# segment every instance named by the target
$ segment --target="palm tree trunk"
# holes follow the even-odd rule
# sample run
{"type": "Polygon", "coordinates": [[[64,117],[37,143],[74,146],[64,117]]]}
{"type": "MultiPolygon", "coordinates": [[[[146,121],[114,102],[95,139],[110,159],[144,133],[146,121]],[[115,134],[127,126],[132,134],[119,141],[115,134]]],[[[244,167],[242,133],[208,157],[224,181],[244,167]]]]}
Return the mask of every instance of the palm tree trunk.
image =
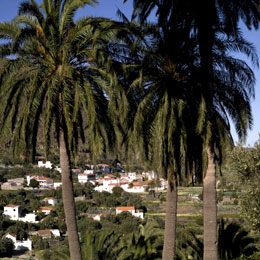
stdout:
{"type": "Polygon", "coordinates": [[[205,177],[203,183],[203,214],[204,220],[203,218],[204,230],[204,245],[203,260],[218,260],[217,241],[217,212],[216,189],[216,169],[215,164],[212,153],[209,148],[207,152],[208,160],[208,165],[205,177]]]}
{"type": "Polygon", "coordinates": [[[167,194],[166,201],[166,210],[165,223],[164,240],[163,253],[162,260],[173,260],[175,255],[176,228],[177,218],[177,189],[176,180],[168,180],[167,194]]]}
{"type": "Polygon", "coordinates": [[[73,191],[72,174],[71,176],[70,160],[68,152],[63,129],[61,127],[59,140],[60,142],[60,160],[62,175],[62,195],[64,207],[66,225],[67,227],[68,238],[70,254],[70,259],[75,260],[81,260],[81,254],[77,227],[75,209],[75,204],[73,191]]]}

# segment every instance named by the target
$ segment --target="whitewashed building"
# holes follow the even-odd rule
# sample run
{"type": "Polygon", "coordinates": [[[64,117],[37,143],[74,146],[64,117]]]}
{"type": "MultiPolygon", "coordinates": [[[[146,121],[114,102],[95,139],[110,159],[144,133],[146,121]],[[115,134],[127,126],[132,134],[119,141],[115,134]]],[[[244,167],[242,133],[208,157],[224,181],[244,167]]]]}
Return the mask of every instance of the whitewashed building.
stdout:
{"type": "Polygon", "coordinates": [[[136,172],[131,172],[127,174],[129,175],[128,176],[130,180],[135,180],[136,178],[136,172]]]}
{"type": "Polygon", "coordinates": [[[62,186],[62,182],[54,182],[53,185],[54,189],[58,189],[57,188],[62,186]]]}
{"type": "Polygon", "coordinates": [[[37,218],[37,216],[33,213],[25,214],[27,215],[23,216],[21,214],[21,206],[19,205],[8,204],[8,205],[4,207],[4,211],[3,214],[8,218],[15,221],[19,220],[20,221],[32,223],[38,223],[37,218]]]}
{"type": "Polygon", "coordinates": [[[40,212],[44,213],[45,215],[49,215],[50,213],[53,209],[54,208],[46,207],[40,207],[40,212]]]}
{"type": "Polygon", "coordinates": [[[7,238],[8,238],[12,240],[14,244],[15,248],[15,250],[19,251],[22,250],[27,250],[31,251],[32,249],[32,241],[30,239],[24,240],[18,240],[16,239],[16,235],[11,233],[7,233],[2,237],[7,238]]]}
{"type": "Polygon", "coordinates": [[[43,199],[42,202],[43,202],[50,205],[55,206],[58,202],[59,201],[55,198],[53,197],[47,197],[43,199]]]}
{"type": "Polygon", "coordinates": [[[154,171],[150,171],[146,172],[142,172],[142,175],[147,178],[149,179],[147,180],[151,180],[154,179],[158,177],[158,173],[157,175],[154,171]]]}
{"type": "Polygon", "coordinates": [[[78,182],[83,184],[84,183],[91,181],[97,180],[96,179],[96,175],[94,174],[82,173],[84,174],[78,174],[78,182]]]}
{"type": "Polygon", "coordinates": [[[135,207],[131,206],[127,207],[117,207],[116,210],[116,215],[117,215],[123,212],[130,212],[133,216],[138,217],[142,219],[144,218],[144,216],[143,212],[135,210],[135,207]]]}
{"type": "Polygon", "coordinates": [[[94,170],[92,169],[86,169],[84,172],[84,174],[94,174],[94,170]]]}
{"type": "Polygon", "coordinates": [[[36,175],[27,175],[26,178],[27,182],[27,186],[29,186],[32,179],[34,179],[38,181],[39,182],[39,186],[43,188],[52,188],[54,183],[53,180],[53,179],[47,177],[36,175]]]}
{"type": "Polygon", "coordinates": [[[53,168],[53,164],[49,161],[46,161],[45,163],[42,161],[38,161],[38,167],[42,167],[52,169],[53,168]]]}
{"type": "Polygon", "coordinates": [[[19,220],[20,221],[32,223],[37,223],[40,221],[37,221],[37,217],[35,213],[29,213],[27,214],[23,217],[19,217],[18,221],[19,220]]]}
{"type": "Polygon", "coordinates": [[[19,205],[9,204],[4,207],[4,211],[3,214],[8,218],[12,220],[18,220],[21,214],[21,206],[19,205]]]}

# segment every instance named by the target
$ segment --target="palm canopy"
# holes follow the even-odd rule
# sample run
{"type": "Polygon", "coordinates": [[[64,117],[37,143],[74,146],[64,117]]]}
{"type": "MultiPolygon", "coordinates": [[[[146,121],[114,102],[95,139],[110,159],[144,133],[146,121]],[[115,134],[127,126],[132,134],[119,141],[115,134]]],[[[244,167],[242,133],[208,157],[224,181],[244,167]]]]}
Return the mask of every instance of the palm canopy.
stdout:
{"type": "MultiPolygon", "coordinates": [[[[134,118],[130,138],[130,142],[138,147],[138,156],[144,160],[148,160],[150,165],[158,169],[165,178],[175,172],[177,181],[187,180],[193,166],[197,167],[201,162],[201,155],[203,147],[207,147],[210,138],[216,147],[221,160],[221,148],[227,142],[232,144],[233,140],[230,131],[230,118],[233,122],[240,138],[245,137],[247,130],[252,124],[252,117],[250,103],[250,98],[254,96],[254,88],[255,78],[252,69],[242,60],[232,57],[231,53],[239,51],[249,56],[254,64],[258,65],[257,57],[254,47],[243,38],[241,34],[234,37],[227,37],[222,28],[217,35],[214,45],[213,52],[214,71],[212,77],[212,84],[214,121],[207,112],[207,108],[200,77],[200,60],[198,42],[196,37],[180,41],[178,35],[183,34],[182,30],[176,30],[171,45],[166,41],[164,31],[155,30],[150,42],[150,46],[142,58],[142,69],[140,81],[143,86],[143,92],[139,93],[141,101],[134,118]]],[[[203,176],[198,176],[200,180],[203,176]]]]}
{"type": "Polygon", "coordinates": [[[89,148],[93,156],[100,154],[115,143],[116,129],[115,125],[116,120],[112,118],[114,112],[121,113],[125,98],[117,81],[116,72],[124,55],[124,48],[119,46],[117,37],[124,37],[124,33],[117,34],[120,24],[113,22],[108,19],[87,17],[74,21],[73,19],[78,8],[82,7],[86,4],[92,4],[96,2],[91,0],[43,0],[42,6],[38,6],[34,0],[21,2],[18,15],[11,23],[0,23],[0,39],[4,40],[0,45],[0,55],[2,65],[0,69],[0,96],[3,101],[0,106],[1,117],[0,131],[2,139],[9,137],[11,131],[15,154],[35,155],[36,150],[37,136],[41,129],[45,142],[45,152],[47,156],[52,138],[56,136],[59,148],[60,161],[62,176],[62,194],[71,259],[76,260],[81,260],[80,247],[77,228],[71,171],[71,157],[76,155],[78,144],[80,136],[83,142],[86,134],[88,138],[89,148]]]}
{"type": "Polygon", "coordinates": [[[233,50],[238,50],[250,56],[257,65],[257,59],[253,47],[240,36],[236,35],[236,42],[232,36],[228,37],[220,31],[214,43],[213,53],[214,69],[212,75],[212,89],[213,97],[211,106],[213,113],[208,113],[204,94],[200,78],[201,73],[198,43],[196,37],[180,44],[177,30],[175,35],[177,40],[171,42],[177,45],[175,51],[167,51],[169,47],[175,48],[165,43],[163,30],[157,32],[156,40],[152,42],[151,47],[144,57],[142,71],[143,95],[133,121],[130,141],[138,148],[136,155],[145,160],[165,178],[170,182],[190,181],[192,176],[192,170],[196,171],[197,180],[202,181],[205,172],[207,160],[205,151],[209,144],[213,144],[219,162],[221,162],[223,149],[228,143],[232,143],[232,137],[230,133],[229,117],[234,122],[240,137],[245,136],[247,129],[252,123],[252,118],[250,104],[250,97],[254,95],[254,87],[255,78],[252,70],[244,61],[234,58],[230,54],[233,50]]]}
{"type": "Polygon", "coordinates": [[[107,107],[112,108],[115,100],[115,92],[112,87],[117,83],[111,59],[108,55],[109,49],[113,44],[112,38],[116,33],[112,28],[112,22],[107,19],[87,17],[74,21],[73,18],[77,9],[87,3],[92,4],[96,1],[81,1],[71,0],[57,1],[45,0],[40,7],[35,1],[31,0],[22,3],[19,9],[19,15],[10,23],[0,23],[0,37],[5,40],[0,47],[0,53],[3,64],[0,71],[1,88],[0,92],[3,102],[1,106],[1,111],[4,115],[1,126],[2,137],[10,130],[14,132],[14,140],[16,154],[24,150],[28,153],[35,146],[39,125],[42,124],[44,134],[46,153],[49,147],[52,133],[56,131],[56,136],[59,136],[60,125],[63,124],[67,137],[69,149],[76,152],[79,136],[84,139],[83,122],[87,128],[88,138],[90,149],[94,155],[100,153],[109,146],[108,142],[113,136],[108,118],[107,107]],[[105,129],[109,132],[107,136],[105,129]]]}

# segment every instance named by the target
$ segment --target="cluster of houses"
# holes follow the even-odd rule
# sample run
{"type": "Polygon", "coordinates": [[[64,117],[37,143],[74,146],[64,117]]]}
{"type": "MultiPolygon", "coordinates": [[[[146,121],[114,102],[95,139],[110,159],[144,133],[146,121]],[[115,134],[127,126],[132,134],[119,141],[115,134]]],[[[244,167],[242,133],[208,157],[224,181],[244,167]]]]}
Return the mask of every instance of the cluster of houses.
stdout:
{"type": "MultiPolygon", "coordinates": [[[[35,213],[26,214],[24,217],[21,213],[21,207],[18,205],[14,205],[10,204],[4,207],[4,213],[3,211],[4,216],[12,220],[18,221],[23,221],[33,223],[37,223],[36,217],[35,213]]],[[[8,232],[2,237],[11,239],[14,244],[14,249],[18,251],[27,251],[27,250],[31,251],[33,247],[31,239],[29,238],[22,240],[17,239],[16,235],[12,233],[8,232]]],[[[49,229],[47,230],[43,230],[33,231],[29,232],[29,237],[34,236],[38,236],[44,239],[49,239],[56,238],[61,236],[59,229],[49,229]]],[[[117,215],[123,212],[128,212],[134,216],[143,219],[145,214],[141,211],[136,210],[132,205],[128,207],[117,207],[115,213],[117,215]]],[[[108,213],[103,214],[86,214],[95,220],[100,221],[101,217],[108,213]]],[[[53,208],[47,207],[41,207],[39,211],[48,215],[53,208]]],[[[42,200],[50,204],[55,205],[57,200],[53,198],[46,198],[42,200]]]]}
{"type": "MultiPolygon", "coordinates": [[[[91,172],[89,170],[82,173],[78,175],[78,182],[83,184],[87,182],[91,182],[95,186],[95,190],[101,192],[106,191],[111,193],[114,187],[120,187],[124,190],[128,192],[134,193],[145,192],[150,183],[155,180],[156,177],[154,172],[144,172],[141,174],[136,174],[135,172],[131,172],[127,174],[121,175],[120,177],[116,177],[111,174],[107,174],[103,177],[97,178],[95,173],[91,172]],[[143,180],[146,179],[146,181],[143,180]]],[[[163,179],[160,179],[160,185],[155,189],[160,190],[165,190],[167,186],[167,182],[163,179]]]]}
{"type": "MultiPolygon", "coordinates": [[[[36,212],[29,213],[28,214],[24,214],[23,215],[22,210],[20,205],[9,204],[4,207],[3,215],[7,218],[14,221],[20,221],[32,223],[38,223],[36,212]]],[[[19,251],[22,250],[32,250],[32,242],[29,238],[25,240],[21,240],[17,239],[16,235],[11,233],[7,233],[2,237],[7,238],[8,238],[12,240],[14,244],[14,249],[19,251]]],[[[29,234],[30,236],[37,235],[43,238],[43,239],[47,238],[58,237],[60,236],[60,233],[58,229],[54,229],[52,230],[40,230],[32,232],[29,234]]],[[[49,197],[42,199],[42,202],[53,206],[57,204],[58,200],[54,198],[50,197],[49,197]]],[[[50,214],[50,213],[53,208],[48,206],[44,206],[39,208],[37,212],[41,212],[45,214],[46,215],[50,214]]]]}
{"type": "MultiPolygon", "coordinates": [[[[35,213],[44,213],[45,215],[49,215],[53,208],[51,207],[44,206],[39,208],[40,209],[36,212],[29,213],[25,214],[22,213],[22,210],[20,205],[9,204],[5,206],[4,209],[3,215],[10,220],[27,222],[32,223],[36,223],[40,222],[37,219],[37,214],[35,213]]],[[[55,200],[57,199],[52,199],[55,200]]]]}
{"type": "MultiPolygon", "coordinates": [[[[14,250],[21,251],[27,251],[27,250],[31,251],[33,247],[32,240],[29,238],[22,240],[17,239],[17,237],[15,234],[8,232],[2,237],[11,239],[14,245],[14,250]]],[[[44,239],[48,239],[60,237],[61,235],[59,230],[57,229],[46,229],[48,230],[43,230],[33,231],[29,233],[29,236],[38,236],[44,239]]]]}
{"type": "MultiPolygon", "coordinates": [[[[80,169],[72,169],[72,173],[77,176],[79,183],[83,184],[87,182],[91,182],[95,186],[95,190],[101,192],[103,191],[112,192],[113,188],[117,186],[123,189],[128,192],[135,193],[142,192],[146,191],[146,189],[151,181],[155,180],[157,176],[153,171],[148,172],[144,172],[141,174],[137,174],[134,172],[127,173],[121,172],[120,177],[116,178],[113,174],[110,174],[110,168],[108,164],[101,164],[97,165],[85,164],[86,169],[82,174],[80,169]],[[103,177],[99,177],[101,172],[102,174],[103,177]]],[[[29,187],[32,180],[36,180],[39,184],[39,188],[46,189],[55,189],[63,184],[60,182],[54,182],[53,179],[47,177],[36,175],[27,175],[25,180],[22,178],[10,179],[6,182],[1,185],[1,190],[13,190],[22,189],[24,185],[29,187]]],[[[38,167],[43,167],[60,171],[60,168],[56,167],[49,161],[44,162],[39,160],[38,167]]],[[[157,190],[162,190],[166,189],[167,184],[164,179],[160,179],[160,184],[157,190]]],[[[120,163],[118,163],[118,168],[121,169],[122,168],[120,163]]]]}
{"type": "MultiPolygon", "coordinates": [[[[91,182],[95,186],[94,190],[101,192],[103,191],[112,192],[114,187],[119,187],[128,192],[144,192],[150,183],[157,177],[153,171],[149,172],[144,172],[141,174],[136,174],[135,172],[125,173],[124,172],[120,163],[116,166],[120,169],[121,174],[117,177],[110,173],[110,168],[108,164],[102,164],[98,165],[98,172],[96,165],[86,165],[86,169],[83,173],[78,169],[72,169],[72,173],[77,176],[79,183],[83,184],[87,182],[91,182]],[[102,177],[99,176],[101,172],[102,177]]],[[[39,208],[38,212],[34,212],[23,214],[22,210],[20,205],[7,204],[4,208],[3,215],[10,220],[27,222],[32,223],[38,223],[37,213],[42,212],[47,216],[58,202],[57,198],[47,197],[42,200],[42,203],[47,204],[39,208]]],[[[24,188],[24,186],[30,186],[31,180],[35,180],[39,183],[39,188],[48,189],[56,188],[62,185],[60,182],[55,183],[53,179],[37,175],[27,175],[25,179],[21,178],[10,179],[1,185],[2,190],[15,190],[24,188]]],[[[15,234],[7,233],[3,236],[10,239],[14,242],[15,250],[32,250],[32,242],[29,238],[26,240],[18,240],[15,234]]],[[[30,232],[29,236],[39,235],[42,239],[60,237],[60,231],[55,229],[51,229],[49,230],[41,230],[30,232]]],[[[144,215],[142,211],[135,210],[135,207],[129,206],[131,207],[117,207],[115,213],[117,215],[123,212],[128,212],[134,216],[143,219],[144,215]]],[[[56,167],[49,161],[45,162],[39,160],[38,167],[43,167],[53,169],[60,171],[60,168],[56,167]]],[[[96,220],[100,221],[101,216],[109,213],[93,214],[83,213],[96,220]]],[[[166,189],[167,183],[162,179],[160,179],[160,184],[156,189],[161,190],[166,189]]]]}

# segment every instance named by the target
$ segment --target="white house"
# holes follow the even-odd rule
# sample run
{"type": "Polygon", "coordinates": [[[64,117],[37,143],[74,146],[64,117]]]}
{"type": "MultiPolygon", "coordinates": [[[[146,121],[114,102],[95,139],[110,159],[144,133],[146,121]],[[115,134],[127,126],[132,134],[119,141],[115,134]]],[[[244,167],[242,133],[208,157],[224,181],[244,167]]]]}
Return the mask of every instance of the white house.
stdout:
{"type": "Polygon", "coordinates": [[[18,221],[19,220],[20,221],[32,223],[36,223],[40,222],[36,220],[37,218],[36,214],[34,213],[29,213],[27,214],[23,217],[19,217],[18,221]]]}
{"type": "Polygon", "coordinates": [[[57,188],[62,186],[62,182],[54,182],[53,185],[54,189],[58,189],[57,188]]]}
{"type": "Polygon", "coordinates": [[[56,237],[60,237],[60,233],[59,229],[52,229],[50,230],[53,236],[56,237]]]}
{"type": "Polygon", "coordinates": [[[10,204],[6,206],[5,205],[3,214],[8,218],[15,221],[19,220],[20,221],[34,223],[38,223],[38,221],[36,219],[37,216],[33,213],[25,214],[27,215],[23,216],[21,214],[21,207],[20,205],[16,205],[10,204]]]}
{"type": "Polygon", "coordinates": [[[48,229],[44,230],[39,230],[35,232],[35,235],[37,235],[43,238],[44,239],[50,238],[53,237],[60,237],[60,231],[57,229],[48,229]]]}
{"type": "Polygon", "coordinates": [[[132,172],[128,173],[128,175],[129,179],[130,177],[130,180],[135,180],[136,178],[136,172],[132,172]]]}
{"type": "Polygon", "coordinates": [[[126,190],[128,192],[134,193],[145,192],[146,188],[148,185],[148,181],[141,181],[137,182],[132,182],[132,187],[129,187],[129,184],[128,187],[126,190]]]}
{"type": "Polygon", "coordinates": [[[24,240],[18,240],[16,239],[16,235],[11,233],[7,233],[2,237],[7,238],[8,238],[12,240],[14,244],[15,248],[15,250],[30,250],[31,252],[32,248],[32,241],[30,239],[24,240]]]}
{"type": "Polygon", "coordinates": [[[96,179],[96,175],[94,174],[82,173],[84,174],[78,174],[78,182],[81,183],[85,183],[89,181],[92,181],[96,179]]]}
{"type": "Polygon", "coordinates": [[[46,207],[40,207],[40,212],[42,212],[46,214],[44,215],[49,215],[50,213],[53,209],[54,208],[46,207]]]}
{"type": "Polygon", "coordinates": [[[3,214],[8,218],[12,220],[18,220],[21,214],[21,206],[19,205],[9,204],[4,207],[4,211],[3,214]]]}
{"type": "Polygon", "coordinates": [[[86,174],[94,174],[94,170],[92,169],[87,169],[83,172],[86,174]]]}
{"type": "Polygon", "coordinates": [[[158,173],[157,175],[154,171],[150,171],[146,172],[142,172],[142,174],[143,176],[148,178],[148,180],[150,180],[154,179],[158,177],[158,173]]]}
{"type": "Polygon", "coordinates": [[[27,175],[26,178],[28,187],[30,185],[30,181],[33,179],[37,180],[39,182],[39,186],[44,188],[48,187],[50,187],[48,188],[53,187],[53,179],[47,177],[35,175],[27,175]]]}
{"type": "Polygon", "coordinates": [[[142,219],[144,218],[144,216],[143,212],[135,210],[135,207],[129,206],[131,207],[117,207],[116,210],[116,215],[121,213],[124,212],[130,212],[133,216],[138,217],[142,219]]]}
{"type": "Polygon", "coordinates": [[[38,167],[43,167],[51,169],[53,168],[53,164],[49,161],[45,161],[47,162],[45,163],[42,161],[38,161],[38,167]]]}
{"type": "Polygon", "coordinates": [[[43,199],[42,202],[46,203],[53,206],[57,204],[58,202],[58,200],[52,197],[47,197],[43,199]]]}

